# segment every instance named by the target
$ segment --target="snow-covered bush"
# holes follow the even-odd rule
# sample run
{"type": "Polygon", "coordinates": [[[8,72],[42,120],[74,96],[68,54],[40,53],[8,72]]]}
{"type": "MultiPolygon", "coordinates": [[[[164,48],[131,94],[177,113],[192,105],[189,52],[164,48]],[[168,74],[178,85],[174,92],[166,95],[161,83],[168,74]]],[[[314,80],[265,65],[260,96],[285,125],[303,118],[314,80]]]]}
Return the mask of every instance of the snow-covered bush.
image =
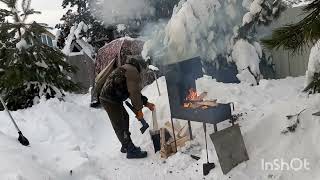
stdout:
{"type": "Polygon", "coordinates": [[[223,1],[221,5],[218,0],[182,0],[174,9],[172,17],[164,28],[158,31],[154,37],[146,43],[144,50],[144,55],[149,54],[153,56],[158,53],[159,49],[165,51],[159,54],[166,56],[161,60],[165,63],[174,62],[199,55],[204,59],[212,62],[218,54],[222,54],[227,52],[227,48],[232,46],[230,40],[234,33],[234,28],[241,19],[241,17],[237,15],[237,11],[244,11],[244,9],[236,9],[237,6],[241,6],[240,1],[223,1]],[[228,12],[224,11],[228,8],[228,12]]]}
{"type": "Polygon", "coordinates": [[[237,66],[238,72],[237,78],[242,82],[246,82],[251,84],[253,85],[257,85],[259,81],[261,76],[259,67],[260,59],[262,55],[262,53],[260,45],[256,42],[255,41],[256,47],[250,44],[247,40],[241,39],[235,43],[232,53],[232,58],[234,62],[235,62],[237,66]]]}
{"type": "Polygon", "coordinates": [[[248,82],[252,84],[257,84],[261,76],[259,68],[259,63],[263,54],[259,44],[256,29],[256,25],[265,25],[271,22],[273,18],[277,17],[284,7],[280,0],[228,0],[224,1],[212,0],[183,0],[174,8],[173,15],[163,30],[157,31],[150,40],[146,42],[142,55],[146,58],[153,55],[153,59],[161,60],[161,63],[171,63],[197,56],[201,56],[204,61],[215,63],[218,56],[226,57],[229,63],[235,63],[239,72],[238,77],[240,81],[248,82]],[[250,53],[247,55],[241,55],[242,52],[250,53]]]}
{"type": "Polygon", "coordinates": [[[320,39],[312,48],[309,57],[308,68],[306,72],[306,78],[305,87],[306,85],[305,91],[312,90],[313,90],[316,92],[320,92],[320,70],[320,39]]]}
{"type": "Polygon", "coordinates": [[[34,9],[29,9],[31,0],[22,2],[22,12],[17,11],[17,0],[13,0],[5,4],[7,4],[9,10],[1,9],[1,13],[8,19],[13,19],[14,22],[2,22],[0,25],[0,81],[0,93],[6,101],[9,109],[17,109],[29,107],[38,102],[43,95],[45,98],[58,97],[62,97],[64,92],[67,91],[75,90],[76,86],[68,77],[65,73],[69,73],[74,72],[74,68],[65,62],[63,53],[58,50],[43,44],[42,43],[40,38],[42,33],[47,33],[46,26],[34,22],[30,24],[25,22],[28,15],[35,13],[34,9]]]}

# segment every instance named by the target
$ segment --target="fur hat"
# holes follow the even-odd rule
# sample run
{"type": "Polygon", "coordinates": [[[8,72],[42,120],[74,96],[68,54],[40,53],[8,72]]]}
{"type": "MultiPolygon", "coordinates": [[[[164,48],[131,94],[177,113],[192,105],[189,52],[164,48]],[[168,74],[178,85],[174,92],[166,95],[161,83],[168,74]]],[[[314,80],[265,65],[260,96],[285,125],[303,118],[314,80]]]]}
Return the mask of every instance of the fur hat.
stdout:
{"type": "Polygon", "coordinates": [[[129,55],[128,57],[127,55],[126,62],[128,64],[130,64],[136,67],[139,72],[139,73],[143,70],[141,69],[145,69],[147,68],[147,64],[144,60],[141,55],[129,55]]]}

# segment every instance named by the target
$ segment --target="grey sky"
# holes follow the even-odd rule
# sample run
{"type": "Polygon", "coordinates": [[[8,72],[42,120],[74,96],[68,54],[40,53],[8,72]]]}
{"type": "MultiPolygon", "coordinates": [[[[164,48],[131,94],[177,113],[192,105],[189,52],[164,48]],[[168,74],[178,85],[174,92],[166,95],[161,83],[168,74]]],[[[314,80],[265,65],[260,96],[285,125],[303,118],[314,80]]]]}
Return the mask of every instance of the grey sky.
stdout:
{"type": "MultiPolygon", "coordinates": [[[[49,26],[53,27],[58,23],[64,12],[61,5],[62,5],[62,0],[32,0],[31,3],[31,7],[34,9],[42,12],[42,14],[38,15],[34,15],[29,17],[29,20],[35,21],[48,24],[49,26]]],[[[1,8],[5,7],[5,5],[1,3],[0,5],[0,9],[1,8]]]]}

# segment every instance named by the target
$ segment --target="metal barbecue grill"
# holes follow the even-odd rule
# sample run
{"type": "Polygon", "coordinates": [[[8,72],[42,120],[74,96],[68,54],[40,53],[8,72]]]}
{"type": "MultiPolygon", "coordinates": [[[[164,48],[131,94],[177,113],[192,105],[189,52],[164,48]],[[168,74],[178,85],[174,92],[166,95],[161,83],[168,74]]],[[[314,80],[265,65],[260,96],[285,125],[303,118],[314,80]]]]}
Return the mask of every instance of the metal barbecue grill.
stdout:
{"type": "Polygon", "coordinates": [[[205,109],[199,108],[193,109],[184,107],[183,104],[188,93],[188,89],[196,89],[196,80],[203,76],[202,66],[200,57],[196,57],[191,59],[176,63],[167,65],[165,70],[166,70],[165,76],[166,78],[167,88],[172,118],[175,118],[189,121],[189,128],[191,136],[192,136],[190,121],[203,122],[213,124],[215,125],[221,122],[231,118],[231,108],[230,104],[219,104],[215,107],[209,107],[205,109]]]}
{"type": "MultiPolygon", "coordinates": [[[[190,139],[192,139],[192,130],[190,121],[201,122],[203,123],[206,144],[207,146],[206,131],[206,123],[213,124],[215,133],[210,135],[211,139],[214,144],[221,168],[224,174],[227,174],[232,168],[249,159],[248,155],[240,129],[239,125],[234,123],[232,119],[231,108],[231,103],[226,104],[216,103],[216,101],[212,101],[214,105],[210,105],[198,106],[199,102],[205,102],[202,96],[197,94],[196,89],[196,80],[202,77],[203,75],[201,59],[198,57],[176,63],[167,65],[165,68],[166,73],[165,74],[169,101],[171,112],[171,122],[173,130],[174,140],[176,143],[175,134],[174,136],[173,118],[185,120],[188,120],[190,139]],[[217,124],[229,119],[231,120],[232,126],[218,132],[217,124]]],[[[207,147],[206,149],[207,155],[207,163],[203,164],[203,174],[207,175],[211,169],[215,167],[214,163],[209,163],[207,147]]],[[[177,149],[177,144],[174,145],[177,149]]]]}

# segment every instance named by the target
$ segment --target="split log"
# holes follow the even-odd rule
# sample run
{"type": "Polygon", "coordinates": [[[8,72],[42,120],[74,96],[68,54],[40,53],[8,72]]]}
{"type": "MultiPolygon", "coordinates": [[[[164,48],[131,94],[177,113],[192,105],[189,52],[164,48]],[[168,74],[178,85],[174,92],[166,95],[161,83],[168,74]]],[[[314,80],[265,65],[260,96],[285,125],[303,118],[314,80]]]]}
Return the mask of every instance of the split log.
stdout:
{"type": "MultiPolygon", "coordinates": [[[[160,128],[160,138],[161,148],[160,152],[161,158],[167,158],[172,155],[176,153],[176,149],[174,140],[169,133],[169,131],[165,128],[160,128]]],[[[177,148],[181,148],[181,147],[185,146],[186,142],[190,140],[190,138],[189,136],[186,136],[182,137],[178,137],[176,141],[177,147],[177,148]]]]}
{"type": "Polygon", "coordinates": [[[169,141],[170,137],[169,133],[166,128],[160,128],[160,138],[161,148],[160,152],[161,158],[167,158],[173,154],[175,153],[175,149],[171,148],[173,147],[169,145],[168,146],[167,141],[169,141]]]}
{"type": "Polygon", "coordinates": [[[212,101],[208,101],[196,102],[196,104],[203,106],[205,106],[214,107],[218,105],[217,102],[217,100],[210,100],[212,101]]]}
{"type": "Polygon", "coordinates": [[[215,100],[198,101],[193,101],[185,102],[183,106],[186,108],[197,109],[197,108],[201,108],[205,106],[210,107],[214,107],[218,105],[216,98],[215,100]]]}

